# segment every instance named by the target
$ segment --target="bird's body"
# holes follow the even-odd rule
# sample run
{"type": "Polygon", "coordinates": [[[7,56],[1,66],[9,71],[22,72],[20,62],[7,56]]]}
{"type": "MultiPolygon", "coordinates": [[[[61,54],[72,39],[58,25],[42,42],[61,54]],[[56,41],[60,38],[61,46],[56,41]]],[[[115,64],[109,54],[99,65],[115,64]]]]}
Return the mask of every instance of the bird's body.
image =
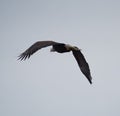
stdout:
{"type": "Polygon", "coordinates": [[[65,45],[66,44],[56,44],[55,46],[54,44],[51,50],[52,52],[52,50],[58,52],[59,53],[63,53],[71,51],[67,49],[65,45]]]}
{"type": "MultiPolygon", "coordinates": [[[[64,53],[72,51],[74,48],[73,46],[66,44],[61,43],[59,44],[52,45],[54,46],[52,47],[51,51],[55,51],[59,53],[64,53]]],[[[78,48],[78,50],[79,50],[79,49],[78,48]]]]}
{"type": "Polygon", "coordinates": [[[50,46],[52,46],[51,52],[65,53],[68,52],[72,51],[73,55],[75,58],[77,62],[79,67],[80,67],[80,69],[82,72],[86,77],[90,83],[91,84],[92,84],[92,80],[91,82],[92,78],[90,72],[89,66],[84,57],[79,48],[77,47],[62,43],[60,43],[52,41],[39,41],[35,43],[31,46],[24,52],[19,56],[19,59],[24,60],[27,58],[28,58],[34,53],[38,50],[45,47],[50,46]]]}

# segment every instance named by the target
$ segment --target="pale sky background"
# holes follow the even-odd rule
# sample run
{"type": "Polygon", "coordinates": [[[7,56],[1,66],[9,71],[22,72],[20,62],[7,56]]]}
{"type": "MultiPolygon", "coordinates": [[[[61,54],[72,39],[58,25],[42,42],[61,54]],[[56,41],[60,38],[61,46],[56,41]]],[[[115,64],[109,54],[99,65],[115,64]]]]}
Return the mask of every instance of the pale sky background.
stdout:
{"type": "Polygon", "coordinates": [[[120,114],[120,0],[0,0],[0,57],[1,61],[0,70],[0,116],[119,116],[120,114]],[[17,60],[17,56],[31,45],[38,40],[53,40],[57,42],[64,42],[78,47],[82,49],[82,53],[84,54],[87,61],[89,63],[93,79],[93,84],[91,85],[80,71],[77,63],[71,53],[64,54],[52,53],[49,52],[50,47],[41,50],[36,53],[28,60],[21,62],[17,60]]]}

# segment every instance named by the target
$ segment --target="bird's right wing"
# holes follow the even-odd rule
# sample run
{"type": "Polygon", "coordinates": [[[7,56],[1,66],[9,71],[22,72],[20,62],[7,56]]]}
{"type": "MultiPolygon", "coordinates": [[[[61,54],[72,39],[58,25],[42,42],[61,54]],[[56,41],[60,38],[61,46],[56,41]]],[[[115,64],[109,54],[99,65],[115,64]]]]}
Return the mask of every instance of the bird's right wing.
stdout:
{"type": "Polygon", "coordinates": [[[72,51],[75,58],[78,64],[80,69],[82,72],[86,77],[90,83],[91,85],[92,83],[92,79],[90,71],[89,66],[86,60],[80,50],[74,50],[72,51]]]}
{"type": "Polygon", "coordinates": [[[22,60],[26,60],[24,59],[28,58],[34,53],[38,50],[45,47],[57,44],[57,42],[51,41],[39,41],[35,43],[31,46],[24,52],[21,54],[20,55],[18,59],[22,60]]]}

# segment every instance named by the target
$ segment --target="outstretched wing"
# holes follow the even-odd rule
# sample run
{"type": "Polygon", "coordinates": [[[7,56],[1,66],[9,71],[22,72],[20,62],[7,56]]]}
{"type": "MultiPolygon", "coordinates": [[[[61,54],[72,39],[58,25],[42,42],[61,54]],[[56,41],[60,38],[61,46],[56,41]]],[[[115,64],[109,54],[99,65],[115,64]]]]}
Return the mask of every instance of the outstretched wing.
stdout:
{"type": "Polygon", "coordinates": [[[80,68],[80,69],[82,72],[86,77],[90,83],[91,85],[92,83],[92,79],[90,71],[89,66],[84,57],[80,50],[73,50],[72,52],[80,68]]]}
{"type": "Polygon", "coordinates": [[[39,41],[35,43],[31,46],[24,52],[21,54],[20,55],[18,59],[22,60],[26,60],[24,59],[28,58],[34,53],[38,50],[45,47],[57,44],[57,42],[51,41],[39,41]]]}

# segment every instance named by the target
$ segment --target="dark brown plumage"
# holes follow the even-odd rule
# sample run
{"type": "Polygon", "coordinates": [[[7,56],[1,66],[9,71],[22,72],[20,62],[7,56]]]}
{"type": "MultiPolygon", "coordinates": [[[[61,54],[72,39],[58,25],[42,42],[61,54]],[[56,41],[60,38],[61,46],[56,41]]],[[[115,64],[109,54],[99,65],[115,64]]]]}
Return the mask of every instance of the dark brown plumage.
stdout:
{"type": "Polygon", "coordinates": [[[52,46],[52,47],[51,51],[53,52],[55,51],[59,53],[63,53],[72,51],[73,55],[75,58],[77,62],[79,67],[82,72],[86,77],[90,83],[91,85],[92,83],[92,78],[90,72],[89,66],[80,50],[80,49],[74,46],[68,45],[69,44],[60,43],[52,41],[39,41],[35,43],[24,52],[21,54],[20,55],[18,59],[22,60],[26,60],[24,59],[28,58],[34,53],[38,50],[40,49],[48,46],[52,46]]]}

